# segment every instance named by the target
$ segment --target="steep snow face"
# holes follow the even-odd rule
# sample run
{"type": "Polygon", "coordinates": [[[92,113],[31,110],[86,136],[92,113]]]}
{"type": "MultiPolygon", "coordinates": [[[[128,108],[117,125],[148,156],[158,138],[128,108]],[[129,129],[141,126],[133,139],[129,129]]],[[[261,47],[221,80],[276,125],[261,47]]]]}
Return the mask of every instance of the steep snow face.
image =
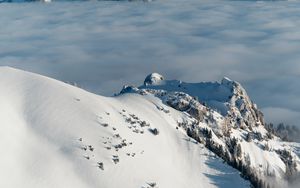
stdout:
{"type": "Polygon", "coordinates": [[[178,121],[178,125],[186,131],[188,136],[192,137],[197,141],[206,145],[206,147],[228,162],[232,166],[240,170],[245,177],[250,179],[255,187],[263,187],[268,185],[272,187],[278,187],[286,186],[286,178],[298,174],[300,161],[293,148],[287,145],[271,133],[265,129],[263,115],[249,97],[244,89],[240,84],[225,77],[220,83],[216,82],[196,83],[187,83],[176,80],[166,80],[154,85],[143,85],[138,88],[131,86],[129,90],[122,90],[121,94],[128,92],[131,93],[138,93],[144,96],[152,95],[158,98],[165,104],[177,110],[190,115],[191,120],[178,121]]]}
{"type": "Polygon", "coordinates": [[[172,188],[193,187],[249,187],[249,183],[240,177],[238,171],[225,164],[213,153],[209,151],[201,144],[187,136],[185,130],[178,126],[178,122],[194,123],[195,119],[189,115],[165,105],[160,99],[152,95],[141,95],[133,93],[126,93],[116,97],[110,98],[94,95],[83,90],[46,77],[5,67],[0,67],[0,146],[4,150],[0,157],[0,187],[96,187],[113,188],[126,187],[130,188],[151,187],[172,188]]]}

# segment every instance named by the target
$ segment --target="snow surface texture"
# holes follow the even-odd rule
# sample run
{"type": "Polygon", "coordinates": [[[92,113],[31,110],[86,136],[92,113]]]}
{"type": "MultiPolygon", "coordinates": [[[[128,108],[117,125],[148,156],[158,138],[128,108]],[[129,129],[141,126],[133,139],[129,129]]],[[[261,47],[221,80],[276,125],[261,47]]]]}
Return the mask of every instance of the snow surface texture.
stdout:
{"type": "Polygon", "coordinates": [[[198,187],[248,187],[249,183],[241,178],[238,171],[230,167],[202,145],[189,138],[183,129],[176,129],[177,121],[190,119],[188,115],[164,105],[160,99],[151,95],[145,96],[137,94],[124,94],[117,97],[106,97],[98,96],[67,84],[42,76],[6,67],[0,67],[0,120],[1,124],[0,141],[1,148],[5,150],[0,157],[0,186],[9,188],[16,187],[91,187],[114,188],[126,187],[130,188],[153,187],[169,188],[198,187]],[[165,108],[165,112],[157,109],[157,107],[165,108]],[[155,128],[159,131],[155,133],[155,128]]]}
{"type": "Polygon", "coordinates": [[[254,100],[259,104],[266,116],[266,120],[298,124],[300,117],[300,89],[299,74],[300,66],[299,62],[300,56],[300,2],[272,2],[196,0],[158,0],[151,3],[133,2],[82,2],[6,4],[0,4],[0,23],[5,26],[0,28],[0,65],[12,66],[49,76],[64,81],[75,82],[79,85],[91,91],[107,95],[117,92],[125,84],[129,83],[137,85],[149,72],[159,72],[171,79],[179,79],[191,82],[219,80],[225,75],[242,83],[254,100]],[[291,100],[282,100],[287,98],[291,100]]]}

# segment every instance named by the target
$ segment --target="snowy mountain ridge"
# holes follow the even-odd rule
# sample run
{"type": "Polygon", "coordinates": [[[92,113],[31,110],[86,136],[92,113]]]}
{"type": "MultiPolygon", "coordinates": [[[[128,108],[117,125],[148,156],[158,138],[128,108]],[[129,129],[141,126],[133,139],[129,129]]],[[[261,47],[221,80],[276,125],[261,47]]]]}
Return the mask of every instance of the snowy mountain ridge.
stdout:
{"type": "Polygon", "coordinates": [[[219,83],[207,83],[191,84],[178,81],[168,81],[158,74],[150,74],[142,87],[125,86],[119,95],[114,97],[99,96],[50,78],[7,67],[0,67],[0,127],[0,144],[5,150],[0,158],[0,187],[100,187],[109,188],[126,187],[130,188],[137,187],[171,187],[175,188],[190,187],[249,187],[249,180],[255,187],[276,187],[286,186],[286,180],[299,172],[299,159],[294,152],[298,145],[290,146],[265,130],[262,115],[246,94],[245,90],[236,82],[226,79],[219,83]]]}
{"type": "Polygon", "coordinates": [[[240,170],[245,178],[250,180],[255,187],[269,187],[284,186],[280,180],[288,179],[298,174],[299,170],[299,159],[297,155],[277,137],[270,133],[266,130],[263,115],[249,97],[244,89],[240,84],[225,77],[220,83],[214,83],[210,82],[204,83],[187,83],[176,80],[164,80],[162,75],[155,73],[147,76],[143,86],[137,87],[127,86],[119,93],[134,92],[143,95],[151,94],[162,99],[165,104],[178,110],[189,114],[195,121],[190,123],[188,122],[179,122],[178,125],[183,127],[187,132],[188,135],[204,145],[232,166],[240,170]]]}

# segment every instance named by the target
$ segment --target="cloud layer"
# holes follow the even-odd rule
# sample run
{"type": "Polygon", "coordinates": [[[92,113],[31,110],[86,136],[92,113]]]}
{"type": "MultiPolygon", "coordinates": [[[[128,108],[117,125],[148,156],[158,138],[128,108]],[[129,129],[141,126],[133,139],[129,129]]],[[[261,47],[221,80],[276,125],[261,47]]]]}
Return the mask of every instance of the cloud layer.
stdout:
{"type": "Polygon", "coordinates": [[[180,79],[192,82],[220,80],[223,76],[227,76],[242,83],[255,102],[265,111],[268,120],[278,122],[282,119],[290,123],[297,124],[300,119],[300,51],[300,2],[248,2],[200,1],[196,0],[182,1],[158,1],[150,3],[136,2],[66,2],[45,4],[41,3],[11,4],[0,4],[0,65],[7,65],[43,74],[64,81],[76,82],[83,87],[91,91],[106,95],[119,91],[123,84],[141,84],[145,76],[151,72],[158,72],[170,79],[180,79]],[[283,109],[284,113],[277,113],[283,109]]]}

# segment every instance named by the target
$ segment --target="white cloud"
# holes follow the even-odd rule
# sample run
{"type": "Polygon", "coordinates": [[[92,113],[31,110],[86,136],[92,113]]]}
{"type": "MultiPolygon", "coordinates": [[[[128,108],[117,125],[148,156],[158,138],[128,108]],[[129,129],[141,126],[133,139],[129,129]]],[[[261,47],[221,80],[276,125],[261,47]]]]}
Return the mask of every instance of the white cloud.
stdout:
{"type": "Polygon", "coordinates": [[[278,108],[268,107],[262,109],[264,113],[266,120],[267,120],[276,124],[283,122],[289,124],[293,125],[294,123],[299,121],[300,117],[300,116],[299,112],[293,111],[289,109],[282,108],[278,108]]]}

